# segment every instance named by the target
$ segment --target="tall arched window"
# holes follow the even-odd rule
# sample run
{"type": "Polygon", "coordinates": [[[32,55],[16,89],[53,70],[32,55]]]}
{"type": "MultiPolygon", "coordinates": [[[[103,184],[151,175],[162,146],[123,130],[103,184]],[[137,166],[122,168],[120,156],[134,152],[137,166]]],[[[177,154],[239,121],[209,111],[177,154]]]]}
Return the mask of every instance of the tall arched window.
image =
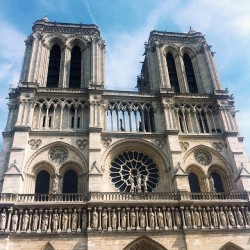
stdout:
{"type": "Polygon", "coordinates": [[[197,85],[194,72],[192,63],[191,59],[188,54],[185,53],[183,57],[183,59],[185,67],[186,76],[188,84],[190,94],[191,93],[197,93],[198,91],[197,85]]]}
{"type": "Polygon", "coordinates": [[[78,183],[78,177],[77,173],[73,170],[69,170],[65,172],[63,179],[63,193],[77,193],[78,189],[77,191],[78,183]]]}
{"type": "Polygon", "coordinates": [[[79,46],[74,46],[71,53],[70,73],[69,83],[69,87],[72,88],[80,88],[81,86],[81,50],[79,46]]]}
{"type": "Polygon", "coordinates": [[[167,64],[169,76],[171,87],[172,88],[173,88],[175,92],[179,93],[180,92],[178,79],[177,75],[175,62],[172,54],[171,53],[167,53],[167,58],[166,56],[167,62],[167,64]]]}
{"type": "Polygon", "coordinates": [[[35,193],[37,194],[41,193],[44,194],[48,194],[49,192],[50,176],[50,174],[45,170],[40,171],[37,175],[36,180],[35,193]]]}
{"type": "Polygon", "coordinates": [[[61,50],[59,46],[59,45],[56,44],[52,46],[50,53],[49,63],[47,81],[47,87],[52,87],[50,88],[58,87],[59,79],[60,66],[61,54],[61,50]]]}
{"type": "Polygon", "coordinates": [[[198,178],[196,174],[192,172],[188,175],[188,178],[191,192],[200,192],[200,186],[198,178]]]}
{"type": "Polygon", "coordinates": [[[224,190],[222,182],[220,175],[215,172],[213,172],[209,175],[213,178],[214,183],[214,187],[216,192],[224,192],[224,190]]]}

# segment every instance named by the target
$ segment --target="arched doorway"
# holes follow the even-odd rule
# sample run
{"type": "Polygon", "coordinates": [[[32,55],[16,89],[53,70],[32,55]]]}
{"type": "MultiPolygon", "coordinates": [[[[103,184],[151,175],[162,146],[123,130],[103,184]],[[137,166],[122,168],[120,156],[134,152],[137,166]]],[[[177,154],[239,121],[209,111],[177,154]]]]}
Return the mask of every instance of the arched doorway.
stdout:
{"type": "Polygon", "coordinates": [[[167,250],[167,249],[157,242],[145,236],[143,236],[135,240],[125,247],[123,250],[167,250]]]}

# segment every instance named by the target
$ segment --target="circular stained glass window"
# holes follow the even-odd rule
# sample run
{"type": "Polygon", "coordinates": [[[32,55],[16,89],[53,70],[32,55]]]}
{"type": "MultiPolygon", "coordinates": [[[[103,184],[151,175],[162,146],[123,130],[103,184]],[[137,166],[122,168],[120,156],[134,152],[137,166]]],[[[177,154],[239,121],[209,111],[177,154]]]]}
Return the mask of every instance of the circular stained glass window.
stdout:
{"type": "Polygon", "coordinates": [[[141,152],[133,151],[128,151],[120,154],[115,157],[110,164],[109,173],[112,183],[118,191],[123,192],[150,192],[154,191],[158,184],[159,180],[159,171],[156,164],[154,162],[150,157],[141,152]]]}

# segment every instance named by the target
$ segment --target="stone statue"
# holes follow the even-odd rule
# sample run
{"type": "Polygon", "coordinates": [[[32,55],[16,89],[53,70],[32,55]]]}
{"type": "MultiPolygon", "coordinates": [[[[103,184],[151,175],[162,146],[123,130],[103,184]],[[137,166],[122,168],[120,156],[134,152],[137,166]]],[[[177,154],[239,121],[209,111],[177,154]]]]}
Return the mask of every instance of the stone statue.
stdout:
{"type": "Polygon", "coordinates": [[[212,176],[210,176],[209,181],[211,191],[214,192],[216,191],[214,185],[214,180],[212,176]]]}
{"type": "Polygon", "coordinates": [[[130,187],[130,192],[134,192],[135,190],[134,178],[132,174],[129,175],[129,180],[131,188],[130,187]]]}
{"type": "Polygon", "coordinates": [[[121,228],[125,229],[126,227],[126,219],[127,215],[124,207],[121,212],[121,228]]]}
{"type": "Polygon", "coordinates": [[[55,209],[55,211],[53,215],[52,222],[53,227],[53,231],[57,231],[59,223],[59,214],[57,213],[57,209],[55,209]]]}
{"type": "Polygon", "coordinates": [[[53,189],[53,194],[57,194],[58,192],[58,179],[56,176],[53,181],[53,186],[52,191],[53,189]]]}
{"type": "Polygon", "coordinates": [[[173,227],[172,224],[172,217],[171,213],[170,208],[167,208],[166,215],[166,219],[168,227],[168,228],[172,228],[173,227]]]}
{"type": "Polygon", "coordinates": [[[235,219],[233,213],[231,209],[231,207],[229,207],[228,212],[228,216],[230,225],[232,226],[236,226],[235,219]]]}
{"type": "Polygon", "coordinates": [[[96,210],[96,207],[94,207],[94,211],[92,213],[92,226],[94,229],[98,229],[98,214],[96,210]]]}
{"type": "Polygon", "coordinates": [[[107,230],[108,215],[106,209],[103,209],[102,214],[102,228],[103,230],[107,230]]]}
{"type": "Polygon", "coordinates": [[[130,214],[131,228],[135,228],[136,226],[136,215],[134,209],[135,208],[132,208],[130,214]]]}
{"type": "Polygon", "coordinates": [[[214,207],[212,207],[211,210],[211,215],[212,225],[215,227],[219,227],[218,218],[217,213],[214,209],[214,207]]]}
{"type": "Polygon", "coordinates": [[[145,214],[143,210],[143,208],[140,208],[139,216],[140,226],[141,228],[145,228],[146,226],[145,214]]]}
{"type": "Polygon", "coordinates": [[[238,221],[238,222],[240,226],[244,226],[244,222],[243,217],[241,211],[240,212],[238,207],[236,213],[236,214],[238,221]]]}
{"type": "Polygon", "coordinates": [[[148,177],[149,176],[145,175],[143,180],[144,192],[147,192],[147,185],[148,177]]]}
{"type": "Polygon", "coordinates": [[[221,207],[220,210],[219,214],[220,214],[221,225],[224,227],[228,226],[227,225],[227,221],[226,216],[223,210],[223,207],[221,207]]]}
{"type": "Polygon", "coordinates": [[[195,226],[200,227],[201,227],[201,223],[199,211],[198,213],[197,208],[194,208],[194,214],[193,212],[194,216],[194,222],[195,226]]]}
{"type": "Polygon", "coordinates": [[[12,231],[16,231],[17,229],[18,217],[17,210],[15,210],[13,215],[12,216],[12,220],[11,218],[12,224],[11,225],[12,231]]]}
{"type": "Polygon", "coordinates": [[[1,216],[0,219],[0,230],[5,230],[6,226],[7,218],[6,210],[4,207],[3,209],[0,216],[1,216]]]}
{"type": "Polygon", "coordinates": [[[178,208],[176,208],[175,215],[175,220],[177,228],[180,228],[181,226],[181,218],[180,214],[178,210],[178,208]]]}
{"type": "Polygon", "coordinates": [[[77,209],[74,209],[72,215],[72,225],[71,229],[72,231],[76,231],[77,229],[77,222],[78,216],[76,210],[77,209]]]}
{"type": "Polygon", "coordinates": [[[250,225],[250,212],[248,207],[246,207],[246,211],[245,212],[247,224],[250,225]]]}
{"type": "Polygon", "coordinates": [[[188,227],[192,227],[191,213],[190,212],[188,209],[188,208],[187,206],[184,212],[186,225],[188,227]]]}
{"type": "Polygon", "coordinates": [[[28,228],[29,218],[28,210],[25,210],[25,213],[23,214],[22,223],[22,231],[27,231],[28,228]]]}
{"type": "Polygon", "coordinates": [[[157,217],[158,227],[160,228],[164,228],[164,224],[163,213],[162,213],[160,208],[158,208],[157,217]]]}
{"type": "Polygon", "coordinates": [[[87,228],[87,216],[86,209],[83,209],[82,218],[82,230],[86,230],[87,228]]]}
{"type": "Polygon", "coordinates": [[[68,221],[69,217],[66,209],[65,209],[63,214],[62,217],[62,231],[67,231],[68,227],[68,221]]]}
{"type": "Polygon", "coordinates": [[[141,188],[141,183],[142,179],[141,178],[141,174],[138,174],[137,179],[137,192],[141,192],[142,191],[141,188]]]}
{"type": "Polygon", "coordinates": [[[111,225],[112,229],[116,229],[117,227],[117,215],[115,209],[113,209],[111,215],[111,225]]]}
{"type": "Polygon", "coordinates": [[[208,215],[204,207],[202,210],[203,224],[205,227],[209,227],[209,224],[208,215]]]}
{"type": "Polygon", "coordinates": [[[42,231],[47,231],[48,226],[49,222],[49,215],[47,214],[47,210],[45,210],[45,212],[43,216],[42,231]]]}
{"type": "Polygon", "coordinates": [[[155,225],[155,215],[153,211],[152,212],[152,208],[149,208],[149,227],[152,229],[154,229],[155,225]]]}
{"type": "Polygon", "coordinates": [[[33,218],[32,231],[37,231],[39,219],[39,216],[37,212],[38,212],[36,209],[34,215],[33,213],[33,218]]]}

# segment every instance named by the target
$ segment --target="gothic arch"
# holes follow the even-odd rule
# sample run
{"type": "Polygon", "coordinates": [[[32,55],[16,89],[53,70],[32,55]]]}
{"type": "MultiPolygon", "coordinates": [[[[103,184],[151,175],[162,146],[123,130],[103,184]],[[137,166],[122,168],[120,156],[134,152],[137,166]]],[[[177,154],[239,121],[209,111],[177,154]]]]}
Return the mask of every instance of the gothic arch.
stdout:
{"type": "Polygon", "coordinates": [[[153,159],[154,159],[159,166],[164,166],[166,167],[162,169],[165,171],[169,170],[171,165],[170,164],[166,155],[157,148],[154,144],[141,139],[137,140],[133,139],[123,139],[116,142],[109,147],[106,151],[102,157],[102,170],[104,171],[107,164],[108,163],[112,160],[114,156],[121,152],[128,150],[139,150],[144,153],[148,155],[153,159]]]}
{"type": "Polygon", "coordinates": [[[34,174],[36,176],[40,171],[45,170],[52,176],[54,176],[55,172],[55,166],[50,162],[46,161],[42,161],[40,162],[39,162],[34,166],[32,170],[32,174],[34,174]]]}
{"type": "Polygon", "coordinates": [[[153,240],[152,239],[145,236],[143,236],[141,237],[136,239],[126,246],[123,250],[167,250],[167,249],[157,242],[153,240]]]}
{"type": "Polygon", "coordinates": [[[244,250],[244,249],[237,245],[231,242],[228,242],[222,246],[219,250],[244,250]]]}
{"type": "Polygon", "coordinates": [[[153,160],[153,164],[155,164],[159,172],[159,178],[155,188],[152,188],[153,192],[165,192],[171,190],[171,184],[169,171],[171,167],[167,157],[163,152],[152,143],[139,139],[122,139],[110,146],[104,154],[101,161],[102,165],[101,166],[103,174],[103,180],[110,184],[104,187],[108,189],[105,191],[111,192],[118,191],[114,186],[110,176],[111,163],[117,156],[130,151],[134,152],[141,153],[153,160]]]}
{"type": "Polygon", "coordinates": [[[185,53],[189,55],[191,59],[196,56],[196,54],[197,52],[195,47],[188,45],[184,45],[186,46],[182,46],[180,49],[182,57],[185,53]]]}
{"type": "Polygon", "coordinates": [[[65,47],[66,41],[66,37],[62,35],[58,34],[51,34],[53,35],[49,35],[45,37],[43,42],[49,50],[51,49],[54,44],[58,44],[59,45],[61,50],[65,47]]]}
{"type": "Polygon", "coordinates": [[[171,53],[172,54],[174,58],[178,55],[180,50],[179,47],[175,46],[177,45],[172,44],[167,46],[166,46],[163,51],[163,54],[166,58],[167,54],[167,53],[171,53]]]}
{"type": "Polygon", "coordinates": [[[228,173],[232,174],[231,172],[230,165],[224,157],[219,153],[215,150],[207,146],[203,145],[197,145],[193,147],[183,156],[184,167],[186,164],[186,168],[191,164],[195,163],[193,162],[188,162],[188,160],[191,156],[197,150],[204,150],[210,153],[212,157],[212,162],[208,165],[210,166],[206,166],[206,170],[207,169],[211,166],[216,164],[219,165],[225,169],[228,173]]]}
{"type": "MultiPolygon", "coordinates": [[[[48,160],[48,153],[51,148],[60,146],[66,148],[71,154],[75,156],[76,157],[68,157],[64,163],[63,164],[67,163],[68,162],[72,162],[72,159],[74,159],[74,162],[83,167],[83,172],[86,172],[87,170],[87,163],[83,155],[74,147],[64,142],[57,142],[59,141],[48,144],[41,148],[32,155],[26,163],[25,166],[25,172],[27,173],[31,173],[33,170],[34,166],[38,163],[42,161],[48,161],[51,164],[48,160]],[[78,159],[75,160],[77,157],[78,159]]],[[[57,169],[59,168],[55,169],[55,172],[58,173],[59,169],[57,169]]]]}
{"type": "Polygon", "coordinates": [[[48,242],[40,249],[43,250],[55,250],[55,249],[50,242],[48,242]]]}
{"type": "Polygon", "coordinates": [[[68,38],[68,40],[66,44],[67,48],[68,47],[71,51],[74,46],[79,46],[81,50],[84,50],[85,49],[87,45],[87,41],[78,37],[74,36],[75,37],[68,38]]]}

